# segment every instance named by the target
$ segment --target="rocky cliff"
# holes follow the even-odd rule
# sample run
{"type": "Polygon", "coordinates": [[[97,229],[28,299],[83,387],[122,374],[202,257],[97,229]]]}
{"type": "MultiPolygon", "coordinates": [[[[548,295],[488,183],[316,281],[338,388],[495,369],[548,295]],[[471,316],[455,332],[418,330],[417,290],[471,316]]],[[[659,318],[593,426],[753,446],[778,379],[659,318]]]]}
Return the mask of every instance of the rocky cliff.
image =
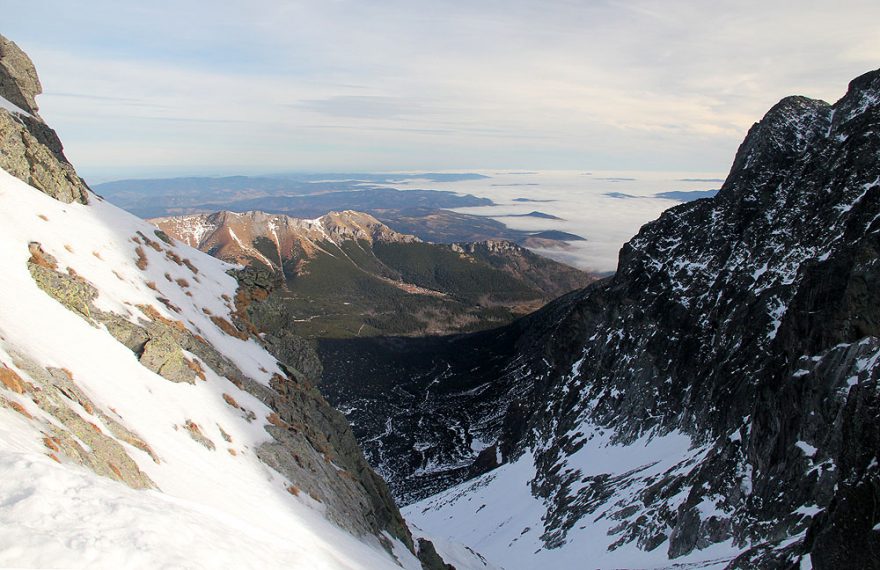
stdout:
{"type": "MultiPolygon", "coordinates": [[[[622,247],[617,273],[497,333],[498,344],[486,345],[482,336],[453,339],[456,353],[472,352],[475,365],[467,369],[444,357],[402,371],[353,352],[345,365],[324,373],[340,385],[330,399],[343,408],[348,404],[343,373],[373,372],[390,391],[405,390],[420,373],[430,373],[414,396],[446,392],[442,399],[424,398],[448,416],[493,406],[499,418],[458,434],[430,433],[396,462],[432,468],[421,451],[453,445],[476,473],[503,463],[491,472],[407,508],[416,524],[477,544],[510,568],[576,564],[588,557],[597,567],[648,567],[679,563],[714,564],[731,568],[790,568],[875,568],[879,566],[880,441],[880,312],[880,71],[853,80],[846,95],[834,105],[801,97],[785,98],[748,132],[719,195],[671,208],[622,247]]],[[[378,423],[359,437],[380,447],[393,445],[394,434],[378,423]]],[[[396,487],[404,470],[393,468],[385,473],[396,487]]],[[[455,457],[448,453],[444,468],[454,467],[455,457]]]]}

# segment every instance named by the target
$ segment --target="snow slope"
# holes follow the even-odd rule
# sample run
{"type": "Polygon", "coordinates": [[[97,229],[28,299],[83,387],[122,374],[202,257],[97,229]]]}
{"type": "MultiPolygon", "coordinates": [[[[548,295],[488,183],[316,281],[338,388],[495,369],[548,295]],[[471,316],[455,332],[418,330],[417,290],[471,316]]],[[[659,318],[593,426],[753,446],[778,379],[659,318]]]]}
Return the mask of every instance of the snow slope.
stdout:
{"type": "MultiPolygon", "coordinates": [[[[0,385],[0,566],[90,568],[398,568],[374,536],[360,540],[324,519],[320,502],[286,490],[297,482],[286,480],[255,457],[255,448],[270,438],[264,428],[270,409],[201,362],[206,381],[172,383],[142,366],[133,353],[101,327],[95,327],[39,289],[28,270],[29,243],[38,242],[44,251],[58,260],[58,272],[72,270],[99,290],[95,306],[132,320],[147,319],[144,309],[179,322],[214,346],[250,377],[265,384],[278,369],[277,362],[252,339],[245,341],[225,334],[207,314],[228,318],[237,282],[225,273],[231,266],[183,245],[166,248],[189,261],[194,270],[149,247],[141,247],[132,241],[137,232],[152,236],[154,227],[92,196],[91,205],[61,203],[0,170],[0,293],[0,363],[30,389],[12,389],[16,383],[0,385]],[[65,427],[35,403],[41,393],[39,381],[18,365],[28,359],[45,368],[63,369],[96,409],[70,402],[70,408],[102,435],[117,440],[156,488],[138,491],[87,469],[56,449],[48,435],[65,427]],[[101,417],[110,417],[145,441],[152,454],[116,438],[101,417]],[[241,408],[252,411],[257,421],[250,421],[224,401],[223,394],[231,395],[241,408]],[[186,427],[192,423],[216,448],[199,444],[186,427]],[[143,271],[137,267],[138,247],[148,262],[143,271]],[[180,310],[171,311],[158,297],[180,310]]],[[[419,562],[399,543],[393,548],[404,568],[421,568],[419,562]]]]}
{"type": "MultiPolygon", "coordinates": [[[[623,519],[637,513],[627,513],[626,507],[638,503],[637,496],[645,482],[672,470],[679,473],[686,472],[703,458],[708,448],[691,448],[691,439],[678,432],[655,437],[643,437],[629,445],[616,445],[611,442],[611,432],[594,425],[584,425],[582,431],[590,434],[588,443],[566,461],[565,471],[579,471],[584,477],[599,476],[614,480],[613,492],[597,510],[580,520],[568,535],[562,547],[548,548],[542,535],[548,506],[531,492],[536,470],[533,453],[526,453],[516,460],[478,478],[464,483],[404,508],[404,516],[416,527],[433,536],[444,536],[467,545],[510,570],[538,568],[666,568],[670,563],[665,549],[644,550],[632,542],[611,546],[616,529],[623,519]]],[[[743,549],[733,547],[728,541],[677,559],[675,564],[693,564],[693,568],[721,568],[743,549]]],[[[684,491],[669,501],[673,504],[684,502],[688,493],[684,491]]],[[[570,493],[575,494],[581,489],[573,488],[570,493]]]]}

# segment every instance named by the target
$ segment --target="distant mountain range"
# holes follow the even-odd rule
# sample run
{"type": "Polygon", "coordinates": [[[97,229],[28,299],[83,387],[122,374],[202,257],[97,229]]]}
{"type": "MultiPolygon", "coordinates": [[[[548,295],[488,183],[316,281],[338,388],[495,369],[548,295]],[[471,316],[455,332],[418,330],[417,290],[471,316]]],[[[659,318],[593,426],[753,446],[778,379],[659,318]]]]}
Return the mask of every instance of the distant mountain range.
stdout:
{"type": "Polygon", "coordinates": [[[383,334],[436,334],[474,330],[506,324],[516,316],[532,311],[555,297],[593,282],[597,277],[537,255],[520,246],[504,241],[452,244],[429,244],[414,236],[396,232],[369,214],[351,211],[335,212],[310,220],[260,212],[237,213],[225,211],[216,213],[152,219],[162,231],[210,254],[231,262],[265,268],[278,286],[270,301],[262,305],[263,320],[282,314],[290,316],[282,326],[305,337],[344,337],[383,334]],[[276,303],[283,304],[283,311],[268,308],[276,303]]]}
{"type": "MultiPolygon", "coordinates": [[[[585,239],[570,233],[512,230],[502,222],[483,216],[454,212],[451,208],[490,206],[495,205],[490,199],[447,191],[412,188],[398,189],[387,185],[404,187],[416,182],[478,180],[486,176],[469,173],[451,174],[422,173],[416,174],[309,174],[272,177],[250,177],[246,176],[124,180],[95,185],[95,191],[116,205],[145,218],[211,213],[223,210],[237,212],[260,211],[306,219],[316,218],[333,211],[352,210],[371,214],[397,231],[414,235],[425,241],[445,243],[505,240],[532,247],[552,248],[565,247],[565,241],[585,239]]],[[[556,216],[536,211],[520,216],[557,220],[556,216]]]]}
{"type": "MultiPolygon", "coordinates": [[[[401,190],[380,185],[393,183],[399,186],[408,184],[408,178],[391,178],[360,174],[358,178],[336,178],[330,175],[300,178],[278,178],[238,176],[213,178],[207,177],[160,179],[126,180],[95,185],[95,191],[116,205],[144,218],[225,210],[240,211],[260,210],[275,213],[294,214],[298,217],[311,218],[339,209],[380,210],[415,208],[448,208],[492,205],[492,200],[446,191],[419,189],[401,190]]],[[[457,181],[464,175],[448,178],[457,181]]],[[[480,175],[467,175],[465,179],[480,175]]]]}

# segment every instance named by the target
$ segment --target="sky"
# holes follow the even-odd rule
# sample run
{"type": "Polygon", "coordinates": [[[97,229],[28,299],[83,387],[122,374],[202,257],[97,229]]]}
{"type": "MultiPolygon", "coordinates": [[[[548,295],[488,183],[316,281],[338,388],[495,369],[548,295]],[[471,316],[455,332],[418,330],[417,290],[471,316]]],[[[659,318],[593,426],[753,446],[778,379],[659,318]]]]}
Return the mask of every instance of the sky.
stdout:
{"type": "Polygon", "coordinates": [[[39,112],[60,134],[70,159],[90,183],[118,178],[204,174],[415,170],[522,169],[726,171],[748,128],[782,97],[796,93],[833,102],[844,94],[849,79],[880,66],[880,1],[843,0],[836,2],[729,1],[453,0],[338,0],[110,1],[0,0],[3,17],[0,32],[20,45],[34,59],[44,87],[39,112]]]}

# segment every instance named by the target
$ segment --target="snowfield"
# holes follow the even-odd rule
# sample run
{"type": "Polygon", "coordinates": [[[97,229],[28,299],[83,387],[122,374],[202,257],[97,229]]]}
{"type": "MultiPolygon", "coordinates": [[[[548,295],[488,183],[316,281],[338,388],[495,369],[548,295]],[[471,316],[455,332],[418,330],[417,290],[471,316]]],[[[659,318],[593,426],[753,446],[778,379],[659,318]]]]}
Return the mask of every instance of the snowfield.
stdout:
{"type": "MultiPolygon", "coordinates": [[[[61,203],[0,170],[0,210],[5,218],[0,226],[0,363],[26,382],[35,382],[16,362],[24,356],[44,367],[62,368],[100,411],[139,436],[155,455],[120,441],[139,469],[155,483],[155,490],[136,490],[86,469],[52,448],[49,431],[65,427],[27,395],[0,385],[0,464],[0,566],[36,568],[279,568],[332,569],[422,568],[417,559],[399,542],[394,548],[400,567],[373,536],[358,539],[323,518],[321,505],[306,495],[287,492],[290,482],[258,460],[254,450],[270,437],[263,427],[270,409],[203,364],[205,379],[194,384],[170,382],[142,366],[130,350],[43,292],[28,272],[29,242],[37,242],[58,261],[58,271],[72,270],[99,290],[96,306],[134,320],[145,317],[139,306],[147,306],[168,319],[178,320],[223,353],[245,373],[263,384],[278,370],[277,362],[253,340],[244,341],[225,334],[204,311],[228,319],[237,282],[226,273],[230,266],[179,243],[171,249],[195,266],[197,273],[149,247],[142,247],[148,263],[144,271],[137,267],[136,232],[153,237],[153,227],[91,195],[91,205],[61,203]],[[184,426],[191,421],[217,448],[212,450],[196,442],[184,426]],[[224,392],[257,417],[251,422],[223,400],[224,392]],[[173,313],[157,297],[162,297],[181,310],[173,313]]],[[[112,435],[97,415],[72,401],[70,407],[102,434],[112,435]]]]}

